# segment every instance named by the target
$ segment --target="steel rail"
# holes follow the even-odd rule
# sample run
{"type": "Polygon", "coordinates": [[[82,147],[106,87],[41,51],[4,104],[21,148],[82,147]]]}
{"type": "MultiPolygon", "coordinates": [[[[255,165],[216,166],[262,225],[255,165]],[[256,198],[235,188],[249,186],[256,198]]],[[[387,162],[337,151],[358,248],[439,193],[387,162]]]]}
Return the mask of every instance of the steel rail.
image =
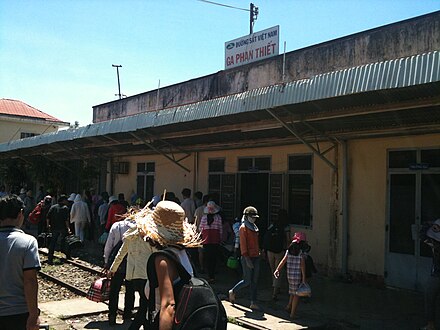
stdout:
{"type": "MultiPolygon", "coordinates": [[[[103,275],[104,271],[103,267],[101,270],[100,270],[93,268],[87,265],[82,263],[75,260],[69,259],[65,259],[67,258],[57,256],[57,258],[62,260],[62,261],[78,267],[79,268],[83,270],[88,271],[96,275],[103,275]]],[[[47,256],[48,254],[48,252],[40,248],[39,251],[39,253],[47,256]]]]}

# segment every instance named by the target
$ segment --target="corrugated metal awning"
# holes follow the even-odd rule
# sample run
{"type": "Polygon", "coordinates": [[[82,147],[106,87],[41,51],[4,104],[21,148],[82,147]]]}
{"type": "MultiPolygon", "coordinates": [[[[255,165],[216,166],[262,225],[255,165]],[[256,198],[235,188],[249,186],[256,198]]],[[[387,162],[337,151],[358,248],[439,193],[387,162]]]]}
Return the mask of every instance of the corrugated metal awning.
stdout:
{"type": "MultiPolygon", "coordinates": [[[[428,94],[437,93],[440,79],[440,53],[437,51],[415,56],[370,64],[318,75],[308,79],[260,88],[245,92],[209,100],[161,110],[157,112],[149,112],[89,125],[75,129],[70,129],[6,143],[0,145],[0,155],[11,151],[37,147],[61,142],[65,144],[70,141],[116,135],[121,139],[121,134],[131,132],[150,129],[157,133],[163,131],[184,131],[196,128],[213,127],[234,122],[239,124],[245,122],[266,120],[270,118],[264,110],[271,109],[282,112],[287,110],[291,115],[296,109],[300,110],[302,116],[307,115],[308,111],[303,105],[332,103],[334,98],[337,107],[341,108],[348,102],[351,106],[355,99],[357,104],[365,106],[373,104],[371,96],[366,101],[362,97],[371,93],[385,93],[395,90],[403,90],[407,88],[420,86],[426,89],[428,94]],[[252,111],[253,117],[248,116],[252,111]]],[[[417,94],[416,92],[415,97],[424,96],[417,94]]]]}

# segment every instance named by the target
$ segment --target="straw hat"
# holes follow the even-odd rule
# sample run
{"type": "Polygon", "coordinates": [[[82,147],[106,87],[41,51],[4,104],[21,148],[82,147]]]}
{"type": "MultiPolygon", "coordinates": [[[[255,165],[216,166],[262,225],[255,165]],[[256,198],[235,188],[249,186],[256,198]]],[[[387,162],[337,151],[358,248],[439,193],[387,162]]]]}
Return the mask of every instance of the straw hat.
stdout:
{"type": "Polygon", "coordinates": [[[140,234],[146,239],[150,239],[162,246],[175,245],[181,245],[187,247],[197,247],[201,246],[202,240],[199,233],[197,233],[196,227],[188,222],[185,217],[185,213],[182,207],[176,203],[171,201],[160,201],[152,212],[147,206],[135,214],[134,218],[137,224],[140,234]]]}

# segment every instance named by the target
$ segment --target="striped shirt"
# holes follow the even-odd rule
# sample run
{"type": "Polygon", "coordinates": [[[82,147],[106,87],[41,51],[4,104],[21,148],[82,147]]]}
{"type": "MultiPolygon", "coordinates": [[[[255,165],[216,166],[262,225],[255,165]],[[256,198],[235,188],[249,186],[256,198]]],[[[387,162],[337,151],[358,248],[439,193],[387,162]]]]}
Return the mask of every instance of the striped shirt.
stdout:
{"type": "Polygon", "coordinates": [[[202,234],[202,239],[204,240],[203,244],[220,244],[221,242],[223,231],[222,219],[220,215],[215,213],[214,217],[214,221],[209,226],[208,223],[207,214],[205,214],[202,218],[200,224],[200,230],[202,234]]]}

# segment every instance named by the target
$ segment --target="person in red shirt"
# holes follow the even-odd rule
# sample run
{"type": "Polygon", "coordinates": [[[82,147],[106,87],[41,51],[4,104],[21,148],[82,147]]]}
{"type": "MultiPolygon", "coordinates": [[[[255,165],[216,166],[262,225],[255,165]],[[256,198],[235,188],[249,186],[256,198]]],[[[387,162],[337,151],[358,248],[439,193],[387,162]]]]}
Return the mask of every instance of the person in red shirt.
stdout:
{"type": "Polygon", "coordinates": [[[107,219],[106,226],[105,228],[108,233],[112,225],[116,222],[120,220],[120,218],[117,218],[123,215],[127,212],[127,208],[120,202],[116,196],[111,196],[109,199],[109,205],[107,219]]]}
{"type": "Polygon", "coordinates": [[[245,287],[250,287],[250,308],[253,310],[261,310],[259,306],[256,304],[257,292],[257,286],[259,274],[260,264],[259,234],[259,230],[255,222],[259,217],[257,209],[251,206],[247,206],[243,212],[242,223],[239,229],[241,259],[241,263],[243,271],[243,279],[236,284],[229,292],[229,300],[231,303],[235,303],[235,295],[237,291],[245,287]]]}

